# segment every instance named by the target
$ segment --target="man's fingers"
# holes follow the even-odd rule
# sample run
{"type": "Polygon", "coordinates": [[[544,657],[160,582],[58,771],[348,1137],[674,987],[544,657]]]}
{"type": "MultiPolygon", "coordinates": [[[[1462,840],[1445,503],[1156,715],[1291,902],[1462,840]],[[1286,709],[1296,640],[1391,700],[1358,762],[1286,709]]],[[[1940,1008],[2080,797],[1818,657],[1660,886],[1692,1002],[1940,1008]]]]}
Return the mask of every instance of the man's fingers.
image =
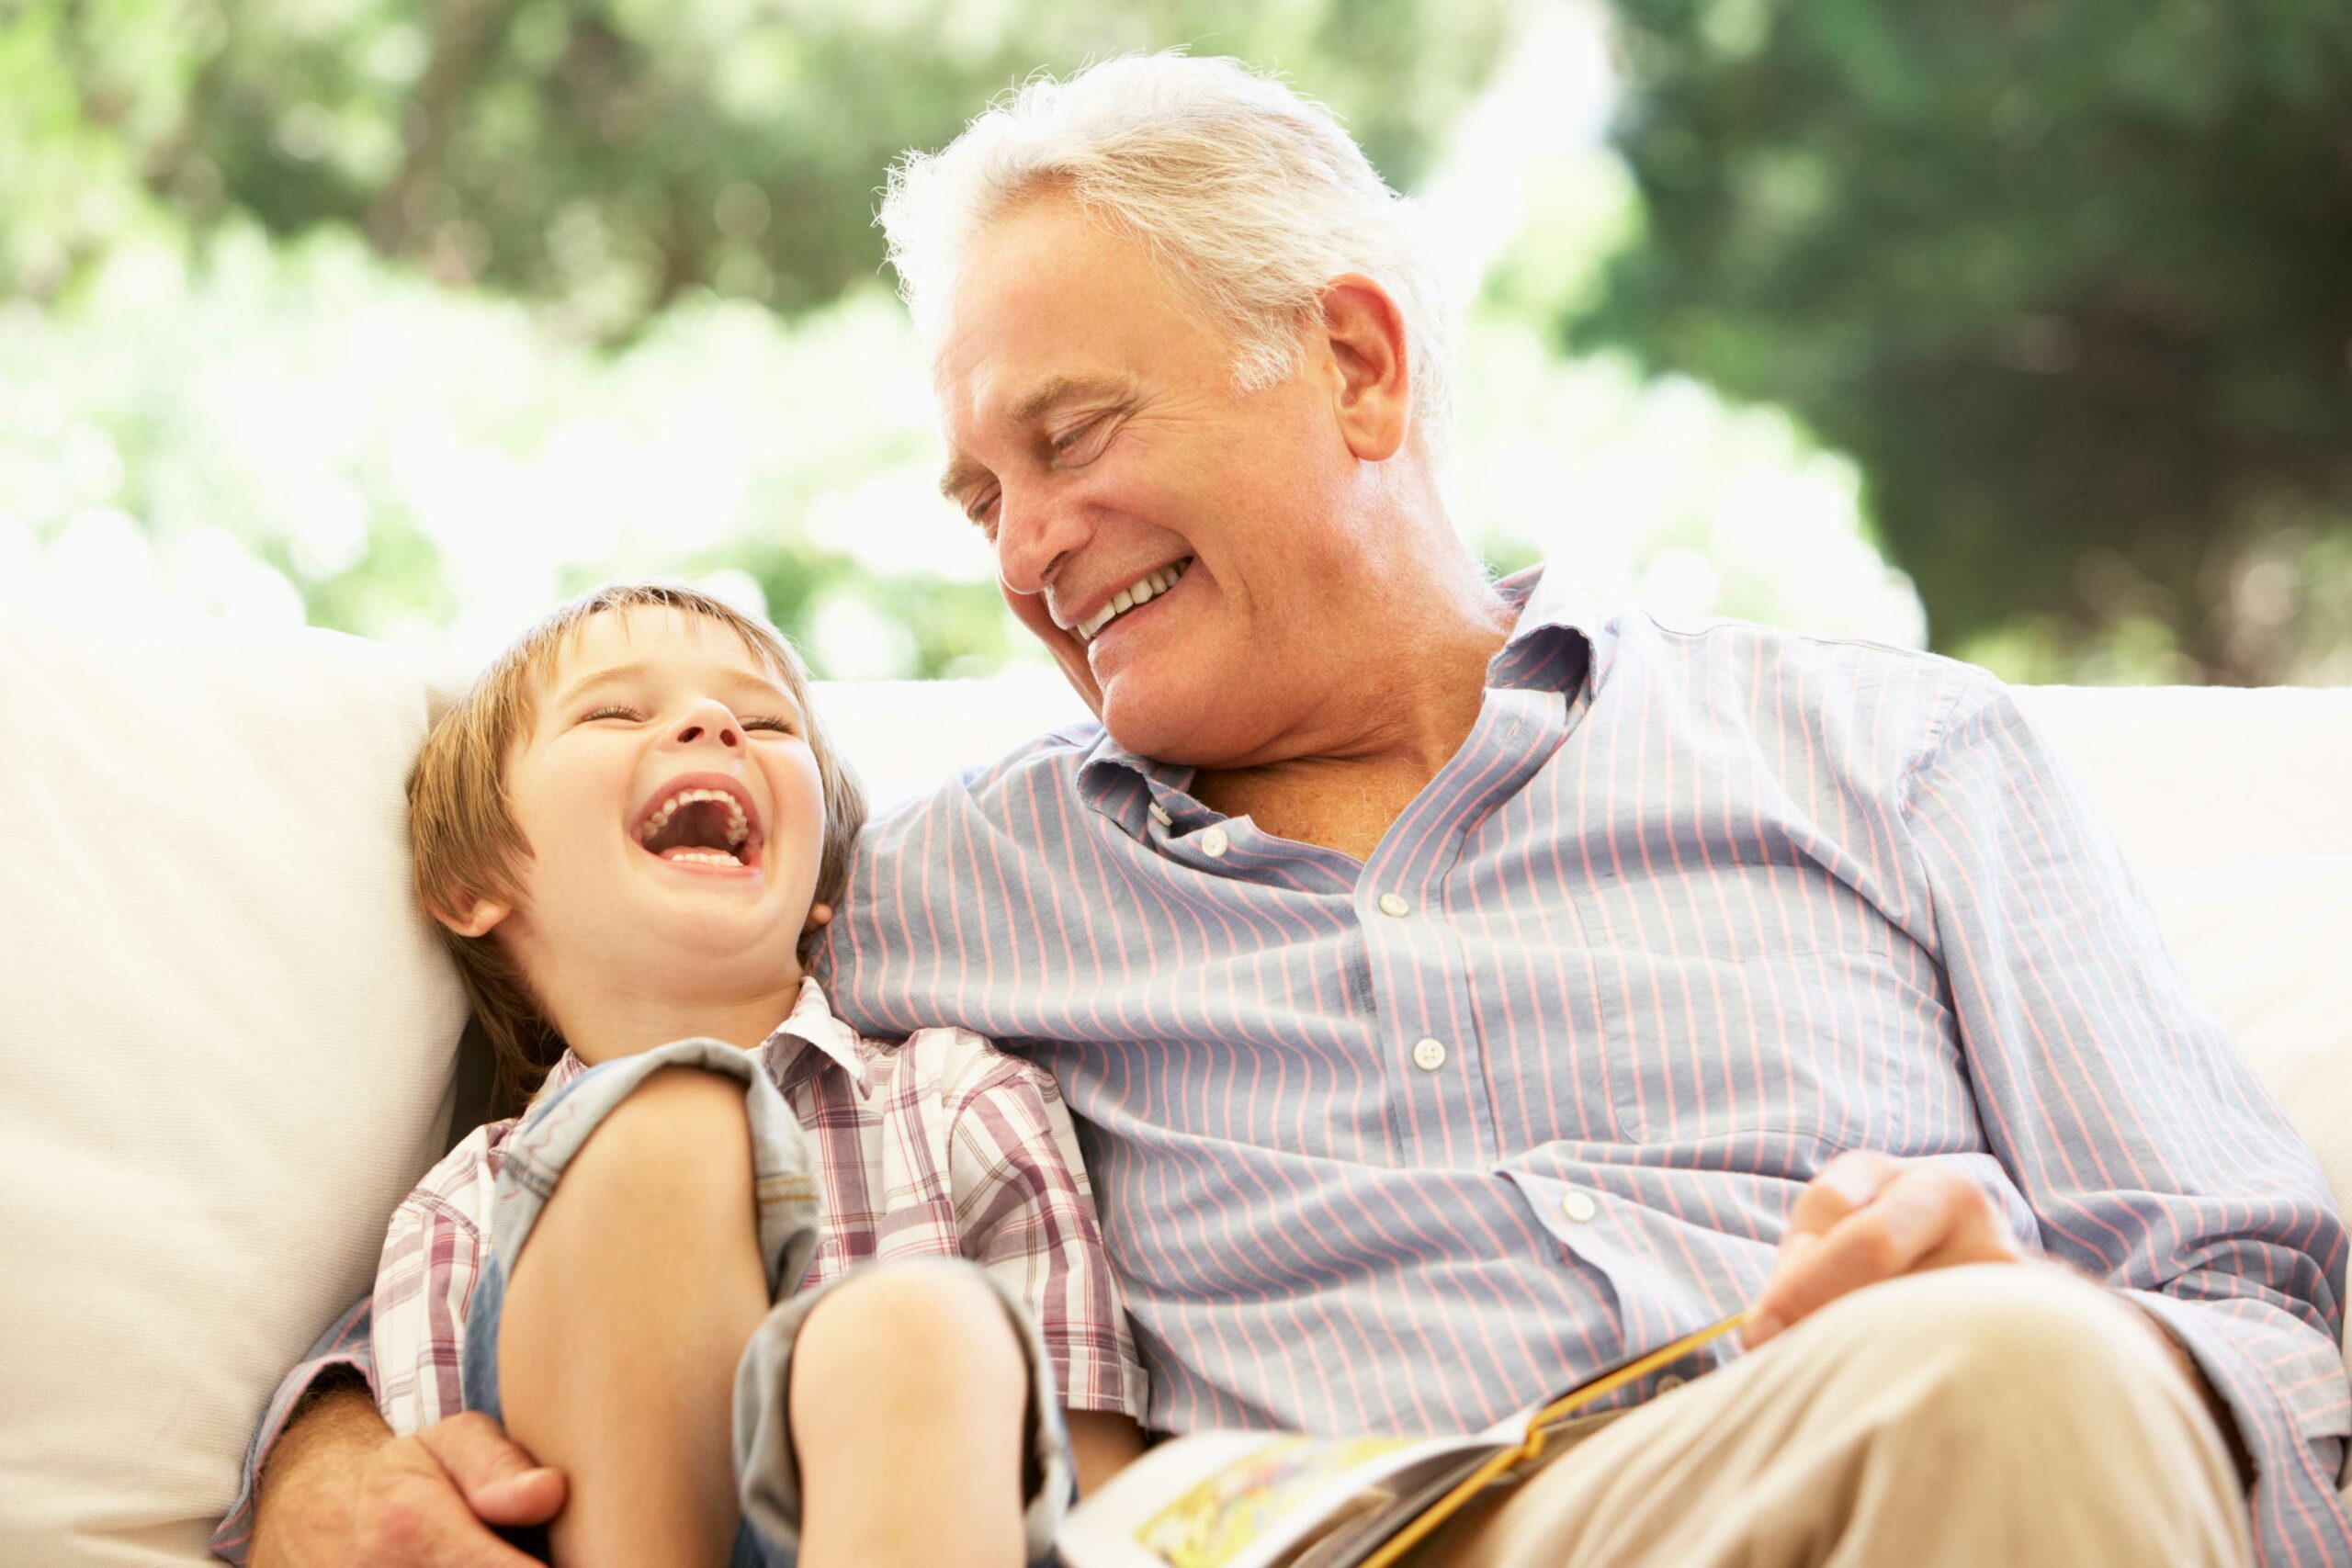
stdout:
{"type": "Polygon", "coordinates": [[[1962,1179],[1937,1167],[1915,1165],[1902,1168],[1868,1204],[1853,1212],[1799,1256],[1789,1255],[1758,1298],[1745,1341],[1751,1347],[1761,1344],[1790,1325],[1852,1291],[1910,1272],[1937,1252],[1964,1222],[1975,1190],[1962,1179]]]}
{"type": "Polygon", "coordinates": [[[1802,1235],[1820,1237],[1874,1200],[1881,1190],[1903,1168],[1902,1162],[1876,1151],[1854,1150],[1836,1156],[1800,1192],[1791,1211],[1786,1244],[1802,1235]]]}
{"type": "Polygon", "coordinates": [[[561,1508],[567,1487],[560,1472],[537,1465],[527,1451],[511,1440],[498,1423],[480,1413],[467,1413],[424,1428],[416,1437],[461,1493],[468,1506],[482,1519],[502,1526],[546,1524],[561,1508]]]}
{"type": "Polygon", "coordinates": [[[453,1494],[444,1494],[447,1506],[431,1509],[423,1506],[362,1522],[363,1562],[368,1568],[542,1568],[537,1559],[498,1539],[478,1519],[468,1513],[453,1494]]]}

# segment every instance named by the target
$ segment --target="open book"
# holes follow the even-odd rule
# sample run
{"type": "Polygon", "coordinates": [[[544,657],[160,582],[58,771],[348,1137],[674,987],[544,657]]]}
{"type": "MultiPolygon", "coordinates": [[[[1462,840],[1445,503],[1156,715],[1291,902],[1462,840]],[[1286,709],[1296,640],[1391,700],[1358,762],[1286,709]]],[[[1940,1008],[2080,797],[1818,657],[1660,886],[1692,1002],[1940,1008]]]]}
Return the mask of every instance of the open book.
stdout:
{"type": "Polygon", "coordinates": [[[1207,1432],[1175,1438],[1153,1449],[1075,1509],[1056,1540],[1066,1568],[1387,1568],[1494,1480],[1534,1461],[1553,1429],[1575,1412],[1744,1324],[1741,1313],[1595,1375],[1554,1398],[1480,1432],[1446,1438],[1313,1438],[1270,1432],[1207,1432]]]}

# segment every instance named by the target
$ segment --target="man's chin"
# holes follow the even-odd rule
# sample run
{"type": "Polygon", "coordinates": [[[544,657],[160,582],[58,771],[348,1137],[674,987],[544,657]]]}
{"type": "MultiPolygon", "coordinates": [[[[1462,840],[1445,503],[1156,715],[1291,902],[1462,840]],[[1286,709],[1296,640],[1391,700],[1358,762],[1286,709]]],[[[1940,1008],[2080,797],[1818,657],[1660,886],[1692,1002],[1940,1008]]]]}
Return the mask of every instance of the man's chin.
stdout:
{"type": "Polygon", "coordinates": [[[1205,768],[1218,767],[1232,757],[1229,734],[1232,705],[1199,689],[1200,683],[1185,682],[1186,689],[1170,689],[1172,682],[1153,682],[1134,672],[1116,675],[1104,690],[1097,711],[1112,739],[1126,751],[1159,761],[1205,768]]]}

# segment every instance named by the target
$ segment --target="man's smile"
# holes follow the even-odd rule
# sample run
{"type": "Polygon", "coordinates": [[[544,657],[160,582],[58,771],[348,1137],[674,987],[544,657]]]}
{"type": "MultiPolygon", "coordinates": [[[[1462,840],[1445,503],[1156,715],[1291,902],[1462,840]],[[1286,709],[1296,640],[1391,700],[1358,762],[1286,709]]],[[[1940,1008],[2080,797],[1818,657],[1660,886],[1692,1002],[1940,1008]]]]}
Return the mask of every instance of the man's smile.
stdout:
{"type": "Polygon", "coordinates": [[[1186,557],[1144,574],[1108,597],[1083,616],[1061,624],[1084,646],[1102,635],[1114,621],[1169,592],[1189,570],[1193,558],[1186,557]]]}

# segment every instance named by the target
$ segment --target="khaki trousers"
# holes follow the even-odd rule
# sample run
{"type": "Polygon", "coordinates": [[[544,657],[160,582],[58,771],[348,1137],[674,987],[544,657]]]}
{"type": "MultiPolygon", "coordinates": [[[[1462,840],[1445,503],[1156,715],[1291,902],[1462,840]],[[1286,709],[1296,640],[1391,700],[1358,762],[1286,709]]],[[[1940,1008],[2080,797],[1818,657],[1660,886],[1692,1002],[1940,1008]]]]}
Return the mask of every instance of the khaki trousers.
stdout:
{"type": "Polygon", "coordinates": [[[2245,1564],[2252,1559],[2248,1509],[2222,1438],[2150,1321],[2122,1299],[2050,1266],[1980,1266],[1924,1273],[1853,1293],[1813,1315],[1755,1353],[1616,1417],[1589,1423],[1526,1479],[1487,1495],[1414,1552],[1412,1568],[1773,1568],[1784,1564],[1953,1565],[2245,1564]]]}

